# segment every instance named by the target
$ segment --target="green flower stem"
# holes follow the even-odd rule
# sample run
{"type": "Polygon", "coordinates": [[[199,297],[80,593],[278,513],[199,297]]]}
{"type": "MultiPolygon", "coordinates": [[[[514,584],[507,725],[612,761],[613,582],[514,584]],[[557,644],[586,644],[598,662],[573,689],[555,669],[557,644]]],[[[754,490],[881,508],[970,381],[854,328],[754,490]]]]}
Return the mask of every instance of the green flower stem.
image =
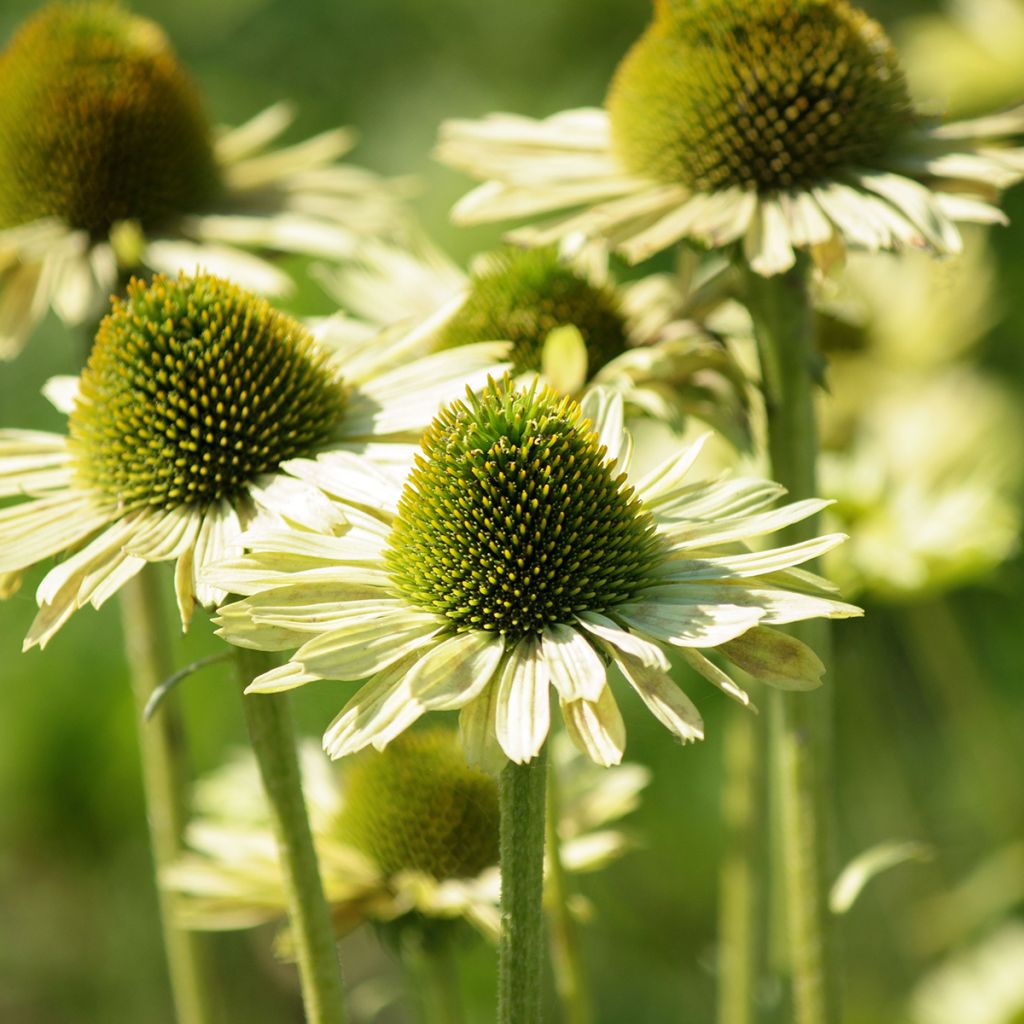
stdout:
{"type": "MultiPolygon", "coordinates": [[[[773,811],[778,836],[775,870],[782,880],[786,929],[786,964],[792,979],[794,1024],[834,1024],[839,1015],[827,905],[828,863],[827,810],[831,805],[825,786],[831,727],[831,703],[828,685],[813,694],[771,692],[768,704],[769,757],[775,805],[773,811]]],[[[809,293],[810,264],[805,256],[790,272],[767,279],[745,269],[746,297],[753,320],[761,366],[768,430],[767,439],[773,477],[788,489],[790,501],[816,496],[817,431],[813,392],[820,373],[820,359],[814,347],[813,316],[809,293]]],[[[829,632],[825,619],[795,624],[791,631],[828,660],[829,632]]],[[[813,517],[787,529],[785,541],[796,542],[814,536],[818,525],[813,517]]]]}
{"type": "MultiPolygon", "coordinates": [[[[282,866],[307,1024],[342,1024],[346,1020],[339,960],[328,907],[323,890],[305,804],[288,694],[261,694],[242,697],[249,735],[271,810],[282,866]]],[[[236,662],[239,679],[243,687],[273,664],[262,652],[237,649],[236,662]]]]}
{"type": "Polygon", "coordinates": [[[561,841],[557,827],[560,817],[558,778],[553,761],[548,763],[546,833],[548,875],[545,898],[551,919],[552,958],[557,991],[561,1000],[566,1024],[592,1024],[594,1016],[583,960],[578,928],[569,908],[569,888],[561,853],[561,841]]]}
{"type": "Polygon", "coordinates": [[[1019,773],[1015,752],[1017,747],[990,681],[979,666],[972,644],[966,637],[956,611],[946,597],[909,602],[905,610],[906,632],[915,664],[920,667],[921,680],[941,714],[961,764],[972,764],[976,770],[973,777],[985,780],[972,788],[975,808],[994,840],[1008,839],[1020,833],[1022,810],[1019,787],[1006,784],[1019,773]]]}
{"type": "MultiPolygon", "coordinates": [[[[130,671],[135,703],[143,782],[152,857],[158,877],[181,853],[183,831],[188,818],[186,757],[183,726],[176,701],[168,701],[151,721],[145,722],[143,712],[152,692],[173,670],[159,570],[148,565],[122,589],[121,602],[125,651],[130,671]]],[[[216,1018],[209,966],[205,955],[208,943],[205,936],[175,926],[173,896],[158,886],[159,906],[172,995],[179,1024],[211,1024],[216,1018]]]]}
{"type": "Polygon", "coordinates": [[[464,1024],[465,1018],[461,997],[461,989],[453,944],[450,937],[436,932],[423,933],[415,932],[406,937],[401,946],[402,961],[410,980],[414,986],[421,1010],[422,1024],[464,1024]]]}
{"type": "Polygon", "coordinates": [[[502,932],[500,941],[498,1024],[541,1024],[544,952],[543,878],[545,830],[546,749],[542,752],[530,762],[522,765],[510,763],[503,768],[500,780],[500,812],[501,914],[502,932]]]}
{"type": "Polygon", "coordinates": [[[730,707],[727,711],[724,738],[724,773],[722,799],[722,814],[725,833],[725,850],[720,875],[718,1024],[753,1024],[756,1018],[755,995],[760,966],[764,872],[764,854],[762,842],[762,776],[764,727],[762,722],[746,708],[730,707]]]}

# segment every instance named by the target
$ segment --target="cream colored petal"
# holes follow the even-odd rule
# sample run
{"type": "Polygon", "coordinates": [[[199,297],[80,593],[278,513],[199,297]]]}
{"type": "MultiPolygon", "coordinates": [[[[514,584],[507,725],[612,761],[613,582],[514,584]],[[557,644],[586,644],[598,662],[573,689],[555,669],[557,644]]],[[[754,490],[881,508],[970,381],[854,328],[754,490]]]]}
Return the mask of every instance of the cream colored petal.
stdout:
{"type": "Polygon", "coordinates": [[[542,635],[540,654],[547,670],[547,674],[562,700],[569,701],[581,699],[597,701],[606,683],[607,674],[604,662],[583,634],[569,626],[558,624],[545,628],[542,635]]]}
{"type": "MultiPolygon", "coordinates": [[[[693,603],[672,604],[664,600],[635,601],[618,606],[615,610],[616,616],[629,625],[659,640],[681,647],[713,647],[737,637],[759,623],[766,616],[763,608],[728,602],[729,594],[717,594],[709,587],[699,588],[695,586],[685,588],[693,591],[693,603]]],[[[734,599],[738,602],[745,597],[745,593],[738,593],[734,599]]]]}
{"type": "Polygon", "coordinates": [[[624,426],[625,420],[623,401],[621,394],[602,387],[591,387],[580,402],[583,415],[590,420],[599,442],[606,450],[606,459],[616,461],[617,469],[621,472],[628,471],[632,446],[632,441],[624,426]]]}
{"type": "Polygon", "coordinates": [[[682,520],[661,525],[659,532],[671,541],[675,548],[700,547],[731,543],[772,533],[815,515],[834,503],[826,499],[809,499],[804,501],[791,503],[766,512],[745,516],[706,520],[682,520]]]}
{"type": "Polygon", "coordinates": [[[704,519],[711,520],[750,514],[760,511],[773,503],[785,493],[785,489],[778,484],[767,480],[738,477],[731,477],[722,481],[709,483],[703,482],[661,496],[655,507],[660,520],[669,522],[679,519],[704,519]]]}
{"type": "Polygon", "coordinates": [[[693,649],[683,649],[682,653],[683,657],[691,667],[708,681],[739,703],[754,710],[749,694],[726,673],[701,653],[693,649]]]}
{"type": "Polygon", "coordinates": [[[718,648],[724,656],[746,672],[776,687],[793,690],[811,690],[819,687],[826,669],[824,664],[810,647],[794,637],[776,630],[761,626],[754,628],[746,634],[718,648]]]}
{"type": "Polygon", "coordinates": [[[278,102],[260,112],[239,126],[220,131],[214,143],[215,152],[218,162],[222,164],[232,163],[250,156],[263,149],[281,135],[294,120],[294,107],[286,102],[278,102]]]}
{"type": "Polygon", "coordinates": [[[6,359],[13,358],[22,348],[28,336],[45,314],[47,302],[40,300],[43,294],[48,302],[49,294],[43,290],[47,283],[43,274],[43,264],[36,262],[17,264],[12,270],[0,273],[0,358],[6,359]]]}
{"type": "Polygon", "coordinates": [[[354,504],[364,506],[390,517],[395,515],[402,488],[388,473],[347,451],[334,451],[319,455],[315,460],[305,459],[292,460],[283,464],[282,469],[298,478],[316,485],[328,494],[354,504]]]}
{"type": "Polygon", "coordinates": [[[106,510],[98,510],[93,507],[90,498],[72,491],[24,503],[0,510],[0,572],[21,571],[47,557],[78,546],[111,521],[111,513],[106,510]]]}
{"type": "Polygon", "coordinates": [[[962,241],[956,227],[944,215],[934,200],[934,195],[926,186],[903,176],[887,173],[865,173],[856,176],[858,183],[864,188],[881,196],[889,202],[921,230],[928,243],[941,253],[957,254],[962,250],[962,241]]]}
{"type": "Polygon", "coordinates": [[[298,478],[277,473],[260,478],[256,483],[249,486],[249,494],[257,504],[304,528],[330,534],[347,521],[342,507],[325,496],[320,489],[298,478]]]}
{"type": "Polygon", "coordinates": [[[684,484],[685,478],[699,456],[711,434],[706,433],[671,457],[661,462],[636,484],[636,491],[638,495],[649,508],[656,508],[663,502],[671,499],[680,492],[691,496],[693,492],[692,486],[684,484]]]}
{"type": "Polygon", "coordinates": [[[421,706],[423,710],[458,710],[478,696],[490,682],[500,662],[504,649],[504,640],[499,634],[481,631],[467,631],[447,638],[424,654],[406,676],[404,687],[409,700],[421,706]]]}
{"type": "Polygon", "coordinates": [[[642,660],[616,648],[612,650],[616,664],[655,717],[683,743],[703,739],[703,720],[696,707],[665,671],[647,664],[642,660]]]}
{"type": "Polygon", "coordinates": [[[633,657],[641,660],[647,665],[668,672],[670,663],[663,650],[657,645],[623,629],[612,620],[596,612],[584,612],[579,615],[579,620],[582,626],[604,643],[605,648],[609,645],[633,657]]]}
{"type": "Polygon", "coordinates": [[[773,276],[789,270],[795,263],[796,257],[793,250],[788,221],[779,203],[773,199],[764,197],[759,200],[757,214],[752,220],[744,239],[744,256],[753,271],[763,276],[773,276]]]}
{"type": "Polygon", "coordinates": [[[778,200],[786,218],[791,238],[794,246],[808,248],[825,244],[832,238],[834,231],[832,223],[811,194],[802,190],[779,194],[778,200]]]}
{"type": "Polygon", "coordinates": [[[204,272],[227,278],[247,289],[266,296],[283,297],[291,295],[295,287],[292,278],[265,259],[235,247],[210,241],[199,243],[178,239],[156,239],[147,244],[144,258],[147,265],[158,272],[174,277],[180,273],[193,274],[204,272]]]}
{"type": "Polygon", "coordinates": [[[495,683],[497,689],[495,719],[496,736],[501,748],[512,762],[520,764],[530,761],[538,754],[547,736],[550,723],[550,704],[548,671],[537,640],[524,637],[510,653],[495,683]]]}
{"type": "Polygon", "coordinates": [[[468,763],[482,771],[497,774],[506,762],[506,757],[497,739],[496,726],[498,688],[493,679],[481,693],[462,708],[459,717],[459,730],[464,752],[468,763]]]}
{"type": "Polygon", "coordinates": [[[211,565],[242,554],[240,542],[242,527],[237,511],[228,501],[222,500],[219,504],[208,508],[205,513],[196,536],[193,558],[193,590],[197,602],[204,607],[213,607],[226,597],[226,592],[210,585],[205,580],[205,572],[211,565]]]}
{"type": "MultiPolygon", "coordinates": [[[[643,596],[652,604],[661,604],[660,622],[676,614],[672,607],[684,608],[697,607],[717,618],[714,609],[719,605],[736,611],[737,626],[744,616],[738,614],[738,609],[760,610],[763,624],[782,624],[816,617],[839,618],[860,617],[863,613],[861,608],[829,598],[787,590],[776,586],[776,576],[749,584],[719,582],[678,583],[663,587],[653,587],[643,592],[643,596]]],[[[717,646],[717,643],[680,644],[680,646],[717,646]]],[[[724,623],[732,620],[733,611],[724,612],[724,623]]],[[[723,643],[734,637],[724,636],[718,643],[723,643]]],[[[684,620],[690,612],[683,611],[684,620]]]]}
{"type": "Polygon", "coordinates": [[[415,652],[390,665],[371,679],[356,692],[328,728],[323,737],[324,751],[334,759],[353,753],[369,745],[380,730],[388,725],[407,708],[408,702],[399,692],[407,673],[421,655],[415,652]]]}
{"type": "Polygon", "coordinates": [[[560,702],[560,709],[566,729],[574,744],[596,764],[606,767],[619,764],[624,754],[626,738],[624,722],[610,687],[606,686],[602,691],[599,701],[595,703],[587,701],[560,702]]]}
{"type": "Polygon", "coordinates": [[[574,395],[583,389],[587,379],[588,369],[588,357],[586,344],[577,326],[569,324],[552,330],[545,339],[541,352],[541,373],[550,386],[562,394],[574,395]]]}
{"type": "Polygon", "coordinates": [[[184,551],[194,546],[203,514],[196,508],[176,508],[162,514],[156,514],[148,518],[148,523],[140,526],[125,543],[126,553],[154,562],[179,558],[184,551]]]}
{"type": "Polygon", "coordinates": [[[832,534],[791,545],[743,554],[708,557],[670,559],[664,562],[654,571],[659,580],[686,582],[691,581],[741,579],[764,575],[807,562],[833,549],[847,539],[845,534],[832,534]]]}
{"type": "Polygon", "coordinates": [[[49,378],[42,388],[42,393],[58,411],[68,415],[74,410],[79,394],[80,378],[76,376],[63,375],[49,378]]]}
{"type": "Polygon", "coordinates": [[[365,618],[356,618],[347,626],[334,629],[306,643],[295,653],[294,660],[308,670],[328,679],[355,680],[367,677],[382,670],[408,653],[436,642],[433,638],[440,626],[437,616],[406,609],[365,618]]]}
{"type": "Polygon", "coordinates": [[[485,386],[489,377],[499,379],[511,365],[506,361],[510,350],[510,343],[498,341],[463,346],[435,353],[367,381],[350,397],[339,432],[344,438],[421,431],[433,420],[441,406],[465,395],[466,389],[477,390],[485,386]]]}
{"type": "Polygon", "coordinates": [[[255,695],[287,691],[323,678],[314,672],[307,672],[299,665],[290,661],[283,665],[278,666],[259,675],[249,682],[244,691],[246,695],[251,694],[255,695]]]}

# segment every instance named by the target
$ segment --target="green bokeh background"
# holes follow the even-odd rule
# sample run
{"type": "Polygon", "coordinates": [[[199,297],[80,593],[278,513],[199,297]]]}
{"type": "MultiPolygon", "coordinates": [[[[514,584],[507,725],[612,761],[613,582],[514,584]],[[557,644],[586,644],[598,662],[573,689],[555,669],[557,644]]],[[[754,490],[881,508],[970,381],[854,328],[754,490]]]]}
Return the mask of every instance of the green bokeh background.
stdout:
{"type": "MultiPolygon", "coordinates": [[[[130,693],[121,658],[117,606],[77,614],[45,652],[18,653],[32,615],[35,575],[0,611],[0,1021],[16,1024],[162,1023],[171,1021],[146,844],[130,693]]],[[[840,624],[834,686],[838,715],[835,771],[840,861],[885,838],[919,838],[936,845],[932,864],[901,867],[875,881],[844,922],[845,981],[851,1024],[898,1023],[904,997],[931,954],[926,940],[943,927],[933,902],[985,857],[1024,836],[1024,795],[1021,791],[1024,655],[1020,634],[1024,573],[1019,559],[986,588],[961,592],[942,609],[868,609],[866,620],[840,624]],[[956,642],[937,614],[951,610],[980,673],[940,696],[914,646],[956,642]],[[993,748],[1006,771],[1000,775],[984,768],[993,748]]],[[[467,182],[428,159],[440,119],[505,109],[535,115],[601,101],[611,70],[649,16],[645,0],[562,0],[558,3],[472,3],[467,0],[356,0],[328,5],[311,0],[154,1],[134,6],[163,23],[205,91],[215,119],[234,124],[282,97],[298,105],[294,139],[340,123],[360,128],[359,162],[389,174],[417,173],[424,184],[417,206],[429,229],[456,254],[467,255],[497,238],[494,230],[457,231],[446,224],[446,210],[467,182]]],[[[581,883],[597,914],[585,929],[585,943],[602,1023],[714,1020],[716,868],[721,846],[718,803],[724,697],[680,673],[707,718],[707,742],[682,750],[636,705],[626,707],[630,758],[651,765],[654,779],[631,825],[643,845],[612,869],[581,883]]],[[[272,962],[267,931],[216,937],[228,1021],[300,1021],[292,971],[272,962]]],[[[0,425],[59,430],[61,421],[37,392],[49,375],[78,371],[84,339],[65,333],[52,318],[18,361],[0,366],[0,425]]],[[[224,670],[207,669],[182,689],[196,766],[207,770],[243,735],[238,695],[224,670]]],[[[1024,371],[1024,188],[1007,205],[1017,224],[997,236],[1007,315],[983,348],[986,362],[1020,382],[1024,371]]],[[[472,941],[462,951],[461,966],[473,1023],[492,1020],[493,953],[472,941]]],[[[371,934],[344,943],[350,980],[399,984],[396,970],[371,934]]],[[[327,683],[305,688],[294,700],[304,728],[316,735],[351,688],[327,683]]],[[[205,621],[197,621],[190,636],[173,640],[181,664],[216,648],[205,621]]],[[[932,4],[906,1],[866,5],[890,27],[932,4]]],[[[0,40],[36,4],[7,0],[0,12],[0,40]]],[[[1009,910],[1024,897],[1024,866],[994,893],[1009,910]]],[[[309,286],[296,299],[300,312],[328,311],[322,295],[309,286]]],[[[378,1019],[395,1022],[413,1019],[397,1007],[378,1019]]],[[[770,1005],[778,994],[766,983],[762,997],[770,1005]]]]}

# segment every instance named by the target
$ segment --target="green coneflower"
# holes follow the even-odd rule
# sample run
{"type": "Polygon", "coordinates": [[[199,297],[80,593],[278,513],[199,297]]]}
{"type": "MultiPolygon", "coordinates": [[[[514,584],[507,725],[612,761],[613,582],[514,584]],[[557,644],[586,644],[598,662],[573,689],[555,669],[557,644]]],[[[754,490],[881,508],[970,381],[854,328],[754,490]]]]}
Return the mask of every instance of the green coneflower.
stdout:
{"type": "Polygon", "coordinates": [[[43,645],[76,609],[89,602],[98,608],[149,561],[176,560],[176,591],[183,624],[187,625],[196,602],[209,606],[225,596],[198,579],[203,567],[239,550],[240,533],[255,520],[331,530],[344,522],[344,511],[322,494],[344,480],[357,453],[375,453],[382,463],[406,464],[419,431],[441,403],[463,389],[467,375],[481,379],[506,346],[490,344],[434,355],[397,370],[377,372],[394,361],[387,345],[328,352],[305,326],[230,282],[208,275],[171,279],[157,275],[149,285],[136,279],[102,322],[88,363],[80,378],[52,381],[47,393],[69,417],[68,435],[0,430],[0,495],[24,499],[0,511],[0,584],[10,592],[20,571],[54,554],[72,553],[44,578],[36,595],[41,608],[25,646],[43,645]]]}
{"type": "Polygon", "coordinates": [[[701,715],[669,676],[665,648],[678,648],[693,667],[742,703],[749,698],[704,652],[708,649],[781,686],[816,686],[823,667],[808,649],[770,626],[812,617],[856,615],[859,611],[826,595],[824,581],[792,568],[836,545],[843,537],[829,536],[784,548],[737,552],[737,544],[804,519],[824,505],[814,499],[771,510],[782,489],[762,480],[737,479],[703,484],[684,480],[697,449],[676,455],[634,485],[627,480],[631,442],[623,430],[621,398],[595,388],[580,405],[547,389],[516,390],[509,381],[443,410],[424,436],[421,453],[407,478],[368,501],[362,485],[338,496],[373,511],[340,536],[304,535],[301,546],[273,532],[250,531],[249,553],[207,573],[212,586],[250,596],[219,609],[220,634],[247,647],[296,650],[287,664],[254,680],[250,692],[285,690],[315,679],[368,680],[327,731],[324,747],[336,758],[371,744],[381,749],[430,709],[461,709],[462,733],[473,761],[491,763],[498,748],[513,762],[531,761],[549,733],[549,686],[555,687],[565,725],[578,745],[600,764],[618,763],[625,747],[624,727],[608,676],[613,665],[659,720],[684,742],[702,737],[701,715]]]}
{"type": "Polygon", "coordinates": [[[318,268],[318,275],[331,297],[358,319],[336,322],[333,329],[341,334],[383,329],[405,330],[417,349],[431,351],[487,340],[506,339],[512,342],[513,373],[525,381],[538,374],[554,388],[577,398],[595,384],[621,392],[631,414],[641,414],[679,429],[688,415],[709,423],[738,445],[745,440],[745,375],[704,318],[723,307],[728,296],[722,263],[694,261],[690,289],[684,294],[662,275],[650,275],[636,282],[619,283],[609,274],[607,254],[597,247],[570,254],[550,245],[532,250],[508,246],[475,259],[468,274],[430,243],[422,240],[404,249],[376,243],[362,247],[358,259],[337,269],[318,268]]]}
{"type": "MultiPolygon", "coordinates": [[[[302,767],[311,825],[335,929],[339,937],[363,923],[386,924],[414,913],[427,920],[464,919],[492,940],[498,933],[498,789],[496,779],[466,765],[456,733],[442,726],[409,732],[381,753],[370,751],[333,766],[315,746],[303,749],[302,767]]],[[[235,929],[285,918],[286,904],[274,841],[252,757],[247,753],[200,782],[196,791],[197,814],[187,832],[188,852],[163,876],[164,885],[176,894],[182,923],[197,929],[235,929]]],[[[612,823],[635,808],[650,773],[632,764],[600,772],[578,755],[558,747],[559,769],[571,784],[559,808],[563,863],[573,872],[591,871],[625,852],[629,841],[612,823]]]]}
{"type": "Polygon", "coordinates": [[[286,106],[274,106],[236,130],[214,130],[198,92],[160,27],[112,2],[51,3],[26,21],[0,55],[0,218],[0,358],[13,357],[50,306],[69,324],[78,324],[98,315],[122,275],[145,269],[172,273],[202,269],[222,274],[265,294],[284,293],[291,282],[278,268],[249,249],[333,257],[350,253],[357,238],[394,228],[399,221],[396,188],[337,161],[353,144],[347,132],[333,131],[284,149],[269,149],[292,119],[286,106]]]}
{"type": "Polygon", "coordinates": [[[997,192],[1024,177],[1024,151],[1004,145],[1024,132],[1024,109],[973,121],[937,125],[914,110],[896,54],[881,28],[846,0],[703,0],[697,3],[659,4],[651,26],[624,58],[610,87],[605,110],[584,109],[564,112],[542,121],[496,114],[480,122],[452,121],[443,126],[439,157],[487,181],[455,207],[455,218],[465,223],[525,217],[574,207],[579,209],[546,224],[518,229],[510,237],[539,246],[576,234],[604,239],[635,262],[686,237],[713,247],[742,242],[749,264],[762,275],[778,274],[794,265],[796,250],[851,246],[872,250],[920,247],[943,253],[957,251],[961,242],[954,221],[998,222],[1004,218],[989,202],[997,192]]]}

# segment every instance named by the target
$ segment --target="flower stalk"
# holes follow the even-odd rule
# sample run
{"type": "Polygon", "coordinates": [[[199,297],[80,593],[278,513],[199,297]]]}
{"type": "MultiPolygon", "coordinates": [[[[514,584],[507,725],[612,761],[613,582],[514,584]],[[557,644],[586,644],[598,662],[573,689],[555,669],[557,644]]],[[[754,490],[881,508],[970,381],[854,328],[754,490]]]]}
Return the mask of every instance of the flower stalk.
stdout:
{"type": "MultiPolygon", "coordinates": [[[[186,780],[187,776],[183,724],[175,701],[168,701],[150,722],[144,719],[144,710],[152,693],[173,669],[159,575],[154,566],[148,566],[125,587],[121,604],[125,649],[135,702],[142,775],[152,857],[158,877],[181,854],[183,833],[187,818],[186,780]]],[[[211,1024],[216,1018],[209,966],[205,957],[206,938],[174,924],[174,896],[159,886],[158,891],[162,932],[173,1000],[178,1024],[211,1024]]]]}
{"type": "MultiPolygon", "coordinates": [[[[838,1018],[838,997],[833,974],[826,892],[828,875],[826,762],[831,726],[831,704],[828,687],[812,693],[771,692],[768,696],[769,771],[773,789],[774,872],[781,882],[786,942],[784,964],[792,980],[794,1024],[833,1024],[838,1018]]],[[[770,278],[745,269],[746,297],[753,321],[761,367],[768,433],[767,441],[773,478],[788,489],[790,501],[816,497],[818,442],[813,392],[821,375],[820,359],[814,345],[813,316],[809,293],[810,260],[802,256],[793,269],[770,278]]],[[[827,663],[829,628],[823,619],[792,625],[791,632],[817,652],[827,663]]],[[[784,540],[792,544],[814,536],[817,520],[809,518],[786,529],[784,540]]]]}
{"type": "MultiPolygon", "coordinates": [[[[307,1024],[343,1024],[346,1019],[339,960],[328,907],[323,890],[304,799],[289,700],[286,694],[258,695],[242,697],[248,731],[270,808],[281,859],[307,1024]]],[[[239,648],[235,653],[238,675],[243,687],[272,664],[266,654],[239,648]]]]}
{"type": "Polygon", "coordinates": [[[551,920],[552,959],[556,985],[567,1024],[592,1024],[594,1017],[580,943],[579,931],[570,911],[568,882],[561,852],[561,840],[557,827],[561,817],[557,774],[553,762],[549,761],[547,785],[547,807],[546,834],[548,877],[545,896],[551,920]]]}
{"type": "Polygon", "coordinates": [[[443,933],[417,929],[407,935],[401,945],[401,958],[411,983],[415,986],[422,1024],[464,1024],[465,1020],[456,958],[451,937],[443,933]]]}
{"type": "Polygon", "coordinates": [[[723,742],[724,764],[722,815],[725,838],[725,852],[720,873],[719,910],[719,959],[718,1024],[754,1024],[756,1017],[755,994],[761,965],[760,956],[763,947],[760,923],[764,901],[764,853],[762,841],[762,766],[764,759],[764,724],[746,708],[730,707],[727,712],[723,742]]]}
{"type": "Polygon", "coordinates": [[[509,763],[503,768],[500,780],[500,809],[501,919],[502,925],[499,962],[498,1024],[539,1024],[541,1017],[544,951],[543,887],[547,767],[546,747],[538,755],[524,764],[509,763]]]}

